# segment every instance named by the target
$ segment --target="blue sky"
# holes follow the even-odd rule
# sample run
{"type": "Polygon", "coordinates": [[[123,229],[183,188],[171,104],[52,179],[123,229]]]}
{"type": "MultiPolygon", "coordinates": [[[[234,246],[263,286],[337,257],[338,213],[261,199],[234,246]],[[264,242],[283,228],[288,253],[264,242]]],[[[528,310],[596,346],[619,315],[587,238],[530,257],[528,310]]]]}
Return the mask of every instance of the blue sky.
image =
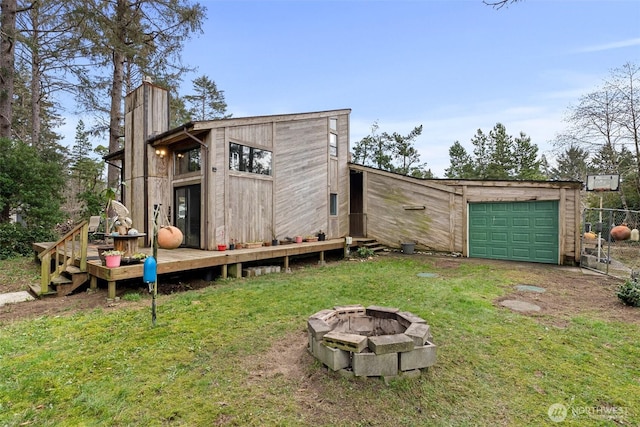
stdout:
{"type": "Polygon", "coordinates": [[[204,33],[187,42],[183,54],[184,63],[199,68],[191,75],[185,75],[181,93],[188,93],[193,78],[205,73],[224,91],[229,112],[238,117],[351,108],[351,146],[369,133],[372,124],[377,120],[381,131],[407,133],[417,125],[423,124],[423,133],[416,142],[422,158],[439,178],[449,164],[448,148],[457,140],[471,151],[470,140],[479,128],[487,132],[498,122],[503,123],[511,136],[525,132],[540,149],[540,153],[552,158],[550,141],[565,125],[562,120],[569,106],[598,87],[613,69],[627,62],[640,63],[640,0],[525,0],[496,11],[479,0],[345,1],[199,0],[207,9],[204,33]]]}

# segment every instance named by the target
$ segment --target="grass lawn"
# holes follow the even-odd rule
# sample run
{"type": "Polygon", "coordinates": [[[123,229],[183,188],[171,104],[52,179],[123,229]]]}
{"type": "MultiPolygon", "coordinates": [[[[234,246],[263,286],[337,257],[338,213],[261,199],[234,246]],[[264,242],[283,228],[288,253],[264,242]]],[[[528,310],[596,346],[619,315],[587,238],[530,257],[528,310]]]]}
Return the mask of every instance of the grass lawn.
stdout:
{"type": "MultiPolygon", "coordinates": [[[[307,268],[291,273],[216,282],[210,287],[159,298],[157,327],[152,327],[149,296],[125,309],[81,311],[69,316],[42,317],[0,324],[0,426],[73,426],[80,425],[103,426],[318,425],[381,426],[556,425],[547,414],[552,404],[563,404],[567,412],[563,425],[640,425],[640,322],[620,322],[586,311],[563,317],[562,327],[549,315],[526,316],[498,306],[495,300],[511,292],[527,264],[467,262],[461,259],[448,268],[439,268],[437,258],[405,256],[383,256],[367,262],[343,261],[320,268],[307,268]],[[438,363],[418,378],[399,378],[386,382],[375,378],[349,378],[327,371],[306,352],[306,319],[321,309],[350,304],[393,306],[425,318],[431,326],[438,349],[438,363]],[[434,278],[417,277],[420,272],[438,273],[434,278]]],[[[550,266],[553,275],[564,270],[550,266]]]]}

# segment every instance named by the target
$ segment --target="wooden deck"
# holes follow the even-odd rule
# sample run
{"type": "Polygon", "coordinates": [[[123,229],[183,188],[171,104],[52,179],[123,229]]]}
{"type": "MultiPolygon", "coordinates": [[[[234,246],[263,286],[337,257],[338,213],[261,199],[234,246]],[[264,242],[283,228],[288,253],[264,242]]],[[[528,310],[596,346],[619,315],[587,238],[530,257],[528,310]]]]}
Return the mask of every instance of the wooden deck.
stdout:
{"type": "MultiPolygon", "coordinates": [[[[265,246],[254,249],[240,249],[221,251],[207,251],[195,249],[182,248],[170,250],[159,249],[157,259],[157,275],[215,267],[222,267],[222,277],[242,277],[242,264],[266,260],[283,260],[285,271],[289,268],[290,257],[315,253],[319,254],[319,262],[323,264],[325,251],[345,249],[345,238],[322,241],[286,244],[275,246],[265,246]]],[[[126,265],[116,268],[108,268],[102,265],[95,246],[90,245],[88,249],[88,261],[87,266],[91,288],[97,288],[99,279],[108,283],[108,298],[115,299],[117,282],[130,279],[143,278],[143,264],[126,265]]],[[[47,242],[42,243],[34,243],[33,248],[38,253],[42,252],[53,243],[47,242]]],[[[139,252],[151,254],[151,248],[140,248],[139,252]]]]}

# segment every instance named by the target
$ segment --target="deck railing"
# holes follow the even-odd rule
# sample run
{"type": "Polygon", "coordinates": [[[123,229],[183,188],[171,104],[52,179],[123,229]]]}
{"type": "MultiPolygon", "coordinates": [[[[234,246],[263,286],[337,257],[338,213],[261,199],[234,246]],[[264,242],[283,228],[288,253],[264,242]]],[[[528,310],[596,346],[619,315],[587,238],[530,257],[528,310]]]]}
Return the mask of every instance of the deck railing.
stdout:
{"type": "Polygon", "coordinates": [[[38,255],[41,262],[41,295],[45,295],[49,293],[49,285],[66,270],[68,266],[74,266],[77,260],[79,260],[79,269],[83,272],[87,271],[88,226],[88,221],[83,221],[59,240],[38,255]]]}

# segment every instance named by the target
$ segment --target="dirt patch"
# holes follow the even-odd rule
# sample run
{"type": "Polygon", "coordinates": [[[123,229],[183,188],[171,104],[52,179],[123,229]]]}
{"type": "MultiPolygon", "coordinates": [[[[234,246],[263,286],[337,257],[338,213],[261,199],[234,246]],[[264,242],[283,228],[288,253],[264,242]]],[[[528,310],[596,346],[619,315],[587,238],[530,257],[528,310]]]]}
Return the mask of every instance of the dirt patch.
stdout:
{"type": "Polygon", "coordinates": [[[616,296],[617,289],[621,282],[619,279],[577,268],[553,266],[529,265],[524,264],[525,268],[515,269],[512,274],[513,286],[508,294],[496,300],[496,305],[505,300],[518,300],[541,306],[540,312],[529,312],[522,315],[537,317],[558,327],[566,327],[569,323],[569,318],[577,316],[592,316],[605,320],[640,324],[640,310],[624,305],[616,296]],[[542,293],[518,290],[516,285],[529,285],[542,287],[546,290],[542,293]]]}

